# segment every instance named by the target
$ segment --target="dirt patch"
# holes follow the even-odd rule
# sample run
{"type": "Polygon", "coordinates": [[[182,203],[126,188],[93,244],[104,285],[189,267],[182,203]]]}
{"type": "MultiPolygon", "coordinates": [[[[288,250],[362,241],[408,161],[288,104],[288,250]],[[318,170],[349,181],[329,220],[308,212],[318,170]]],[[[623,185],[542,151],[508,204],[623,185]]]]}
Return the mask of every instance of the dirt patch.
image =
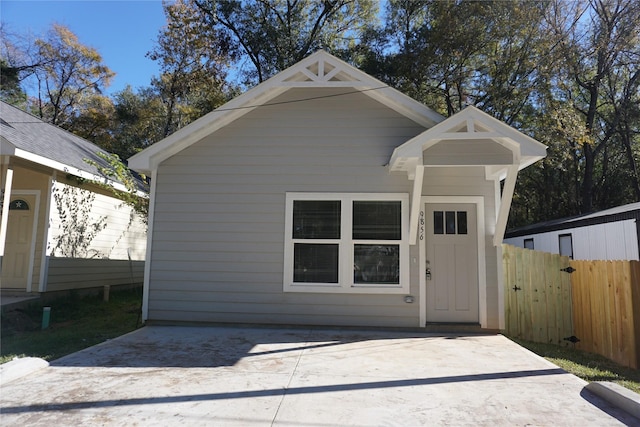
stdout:
{"type": "Polygon", "coordinates": [[[41,326],[40,320],[34,319],[33,314],[28,312],[27,310],[19,309],[14,309],[1,314],[1,331],[3,335],[9,336],[19,332],[32,331],[39,329],[41,326]]]}

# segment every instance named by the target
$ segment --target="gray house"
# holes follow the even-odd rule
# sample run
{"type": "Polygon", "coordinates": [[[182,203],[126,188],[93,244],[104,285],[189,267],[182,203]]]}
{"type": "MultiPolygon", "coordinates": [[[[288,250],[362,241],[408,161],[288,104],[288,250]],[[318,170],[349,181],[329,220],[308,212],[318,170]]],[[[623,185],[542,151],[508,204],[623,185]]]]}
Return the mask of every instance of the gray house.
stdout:
{"type": "Polygon", "coordinates": [[[213,322],[411,327],[422,327],[434,323],[463,323],[489,329],[504,327],[501,264],[501,244],[518,171],[544,157],[547,147],[471,106],[448,119],[322,50],[314,54],[129,159],[132,168],[150,175],[152,181],[143,306],[144,320],[162,322],[213,322]]]}

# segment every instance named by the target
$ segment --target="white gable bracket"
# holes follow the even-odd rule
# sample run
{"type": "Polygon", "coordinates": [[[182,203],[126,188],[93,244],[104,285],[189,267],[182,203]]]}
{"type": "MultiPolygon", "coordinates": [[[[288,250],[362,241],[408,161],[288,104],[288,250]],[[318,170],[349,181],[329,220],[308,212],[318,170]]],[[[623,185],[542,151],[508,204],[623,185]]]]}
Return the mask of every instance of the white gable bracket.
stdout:
{"type": "Polygon", "coordinates": [[[502,193],[499,210],[496,222],[496,227],[493,242],[494,246],[498,246],[502,243],[506,229],[507,222],[512,199],[515,187],[519,166],[517,163],[508,168],[502,193]]]}

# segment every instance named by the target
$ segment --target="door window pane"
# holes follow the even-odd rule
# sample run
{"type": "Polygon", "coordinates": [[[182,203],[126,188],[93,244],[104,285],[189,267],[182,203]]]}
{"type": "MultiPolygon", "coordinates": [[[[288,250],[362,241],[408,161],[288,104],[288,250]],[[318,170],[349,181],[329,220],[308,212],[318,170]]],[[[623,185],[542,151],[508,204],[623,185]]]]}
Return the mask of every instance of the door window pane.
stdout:
{"type": "Polygon", "coordinates": [[[454,211],[446,211],[445,214],[446,234],[455,234],[456,232],[456,228],[455,224],[456,216],[454,211]]]}
{"type": "Polygon", "coordinates": [[[465,211],[458,211],[457,214],[457,220],[458,234],[466,234],[468,233],[467,224],[467,212],[465,211]]]}
{"type": "Polygon", "coordinates": [[[19,199],[16,200],[12,201],[11,201],[9,205],[9,210],[29,210],[29,206],[27,202],[23,200],[19,199]]]}
{"type": "Polygon", "coordinates": [[[293,202],[293,239],[340,239],[340,201],[325,201],[304,200],[293,202]]]}
{"type": "Polygon", "coordinates": [[[353,201],[353,229],[352,231],[353,239],[374,240],[401,240],[401,202],[397,201],[353,201]]]}
{"type": "Polygon", "coordinates": [[[364,284],[368,283],[385,284],[399,284],[399,245],[366,245],[356,244],[354,247],[354,284],[364,284]]]}
{"type": "Polygon", "coordinates": [[[296,243],[294,246],[294,282],[303,283],[338,283],[338,244],[306,244],[296,243]]]}
{"type": "Polygon", "coordinates": [[[434,211],[434,234],[444,234],[444,220],[443,211],[434,211]]]}

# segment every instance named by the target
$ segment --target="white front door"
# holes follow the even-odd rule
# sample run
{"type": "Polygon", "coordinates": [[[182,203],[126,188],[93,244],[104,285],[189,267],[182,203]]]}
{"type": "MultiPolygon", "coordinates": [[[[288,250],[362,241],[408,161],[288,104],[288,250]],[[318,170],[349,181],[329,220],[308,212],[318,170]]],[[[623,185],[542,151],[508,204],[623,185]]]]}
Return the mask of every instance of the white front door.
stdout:
{"type": "Polygon", "coordinates": [[[11,198],[7,227],[7,234],[5,244],[5,252],[2,261],[1,286],[4,289],[13,289],[26,290],[29,282],[29,276],[31,273],[31,261],[33,253],[33,240],[34,210],[36,201],[36,197],[31,195],[21,195],[11,198]]]}
{"type": "Polygon", "coordinates": [[[426,319],[428,323],[446,322],[459,323],[479,323],[478,252],[477,219],[476,205],[464,203],[427,203],[425,207],[426,237],[426,319]]]}

